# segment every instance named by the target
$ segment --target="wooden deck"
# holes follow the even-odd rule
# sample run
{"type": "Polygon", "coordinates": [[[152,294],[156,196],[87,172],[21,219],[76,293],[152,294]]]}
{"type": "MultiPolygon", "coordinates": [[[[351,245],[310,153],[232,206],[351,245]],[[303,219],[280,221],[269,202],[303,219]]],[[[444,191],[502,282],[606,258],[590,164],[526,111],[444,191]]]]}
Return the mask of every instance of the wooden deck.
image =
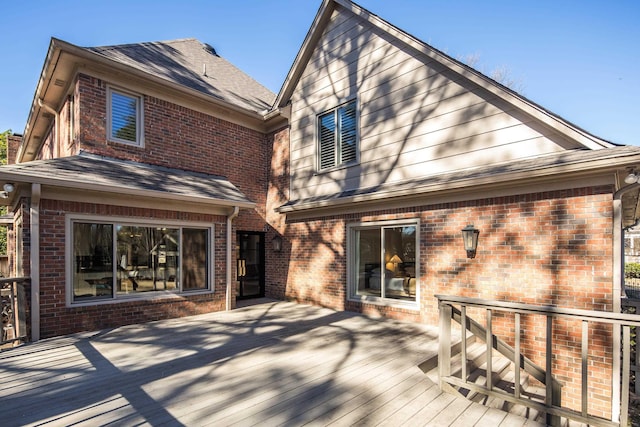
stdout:
{"type": "Polygon", "coordinates": [[[291,303],[264,301],[232,311],[148,323],[46,340],[0,353],[0,425],[83,425],[224,426],[375,425],[510,426],[539,425],[526,419],[443,393],[417,366],[437,350],[437,329],[432,327],[370,318],[355,314],[291,303]]]}

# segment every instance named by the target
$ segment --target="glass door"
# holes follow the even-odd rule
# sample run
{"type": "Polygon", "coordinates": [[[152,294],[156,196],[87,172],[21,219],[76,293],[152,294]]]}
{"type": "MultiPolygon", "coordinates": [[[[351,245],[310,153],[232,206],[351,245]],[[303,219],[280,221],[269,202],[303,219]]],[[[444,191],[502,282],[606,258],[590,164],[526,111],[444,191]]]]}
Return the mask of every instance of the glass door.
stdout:
{"type": "Polygon", "coordinates": [[[264,297],[264,257],[264,233],[239,231],[237,234],[237,251],[236,255],[237,265],[237,284],[236,295],[237,299],[264,297]]]}

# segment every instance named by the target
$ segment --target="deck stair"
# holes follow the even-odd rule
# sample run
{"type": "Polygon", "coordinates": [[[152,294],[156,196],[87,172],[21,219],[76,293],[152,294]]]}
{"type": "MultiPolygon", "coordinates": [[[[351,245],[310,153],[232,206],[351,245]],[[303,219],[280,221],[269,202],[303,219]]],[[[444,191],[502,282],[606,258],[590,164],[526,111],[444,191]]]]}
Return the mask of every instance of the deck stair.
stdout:
{"type": "MultiPolygon", "coordinates": [[[[457,393],[474,402],[527,418],[544,424],[546,420],[546,414],[531,408],[513,403],[497,397],[488,396],[478,391],[460,387],[452,387],[457,393]]],[[[478,339],[473,335],[469,335],[467,339],[467,381],[477,385],[485,386],[487,382],[486,357],[486,344],[478,339]]],[[[513,395],[514,386],[514,363],[502,355],[494,353],[492,357],[492,381],[494,390],[501,390],[513,395]]],[[[520,374],[520,395],[540,403],[544,402],[545,394],[544,386],[536,386],[528,373],[524,372],[520,374]]],[[[452,345],[451,375],[461,378],[462,373],[462,346],[460,340],[452,345]]],[[[435,355],[420,364],[420,369],[435,383],[439,383],[438,372],[438,357],[435,355]]]]}

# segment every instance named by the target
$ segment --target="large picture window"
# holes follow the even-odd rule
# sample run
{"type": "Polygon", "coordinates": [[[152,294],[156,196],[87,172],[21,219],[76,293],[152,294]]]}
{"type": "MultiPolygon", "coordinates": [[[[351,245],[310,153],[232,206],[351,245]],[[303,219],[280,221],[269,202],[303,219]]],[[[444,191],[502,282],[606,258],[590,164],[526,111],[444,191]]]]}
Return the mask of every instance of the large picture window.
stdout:
{"type": "Polygon", "coordinates": [[[159,224],[143,225],[120,223],[78,221],[71,221],[72,238],[70,250],[72,254],[71,291],[71,303],[79,303],[97,300],[135,297],[164,292],[178,293],[210,290],[211,227],[185,227],[159,224]]]}
{"type": "Polygon", "coordinates": [[[418,223],[386,223],[384,224],[362,225],[350,225],[349,263],[351,267],[350,294],[351,299],[370,300],[389,300],[414,303],[418,301],[417,273],[419,269],[418,260],[418,223]]]}
{"type": "Polygon", "coordinates": [[[109,140],[119,142],[141,146],[143,145],[143,127],[142,104],[142,97],[110,88],[108,89],[108,101],[109,127],[108,131],[109,140]]]}
{"type": "Polygon", "coordinates": [[[358,140],[356,110],[356,101],[354,100],[319,116],[318,117],[318,143],[319,169],[321,170],[357,161],[358,147],[358,140]]]}

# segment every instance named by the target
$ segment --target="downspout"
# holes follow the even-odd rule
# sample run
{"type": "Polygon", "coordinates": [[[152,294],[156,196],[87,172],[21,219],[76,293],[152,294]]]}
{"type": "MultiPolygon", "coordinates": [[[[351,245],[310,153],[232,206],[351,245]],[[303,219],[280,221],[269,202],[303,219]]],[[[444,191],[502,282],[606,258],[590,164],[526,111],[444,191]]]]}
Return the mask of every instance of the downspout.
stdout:
{"type": "MultiPolygon", "coordinates": [[[[613,260],[614,264],[613,275],[613,304],[612,311],[615,313],[621,313],[622,284],[624,279],[624,247],[622,219],[622,197],[625,193],[639,188],[640,184],[635,183],[626,186],[615,192],[613,196],[613,260]]],[[[620,407],[621,402],[620,375],[620,366],[621,344],[620,339],[612,339],[613,351],[612,401],[612,422],[620,422],[619,412],[614,409],[620,407]]],[[[619,324],[613,324],[613,337],[620,337],[621,331],[619,324]]]]}
{"type": "Polygon", "coordinates": [[[226,243],[227,241],[226,262],[226,311],[230,311],[232,308],[232,296],[233,286],[232,267],[233,269],[232,260],[233,256],[232,235],[232,222],[239,214],[239,206],[234,206],[231,214],[227,218],[226,243]]]}
{"type": "Polygon", "coordinates": [[[39,341],[40,337],[40,242],[39,238],[40,230],[40,212],[41,184],[33,182],[31,192],[30,217],[30,268],[31,290],[31,342],[39,341]]]}
{"type": "Polygon", "coordinates": [[[54,136],[55,140],[52,147],[54,151],[53,156],[57,156],[59,151],[60,137],[60,114],[55,109],[48,105],[44,103],[44,102],[41,98],[37,98],[37,102],[40,107],[43,108],[50,113],[54,115],[55,130],[55,134],[54,136]]]}

